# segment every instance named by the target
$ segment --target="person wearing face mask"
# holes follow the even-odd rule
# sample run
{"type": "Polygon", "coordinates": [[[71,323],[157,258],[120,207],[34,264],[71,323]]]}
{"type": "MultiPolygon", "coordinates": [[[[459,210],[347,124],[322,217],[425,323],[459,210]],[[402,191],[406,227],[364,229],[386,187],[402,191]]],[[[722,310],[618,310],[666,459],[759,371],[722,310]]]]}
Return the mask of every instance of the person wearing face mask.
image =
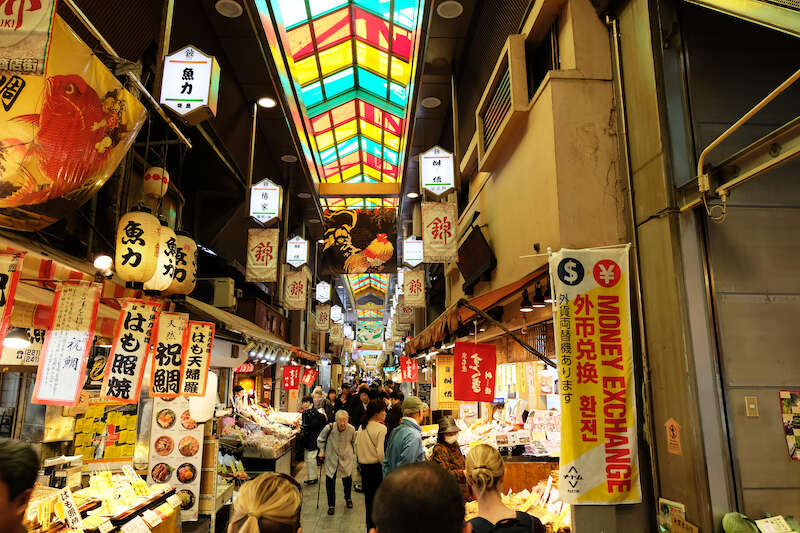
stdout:
{"type": "Polygon", "coordinates": [[[452,416],[446,416],[438,421],[439,428],[437,442],[434,447],[430,459],[431,462],[438,465],[451,474],[457,481],[465,501],[471,501],[472,495],[467,484],[465,472],[465,457],[461,451],[457,440],[459,430],[452,416]]]}

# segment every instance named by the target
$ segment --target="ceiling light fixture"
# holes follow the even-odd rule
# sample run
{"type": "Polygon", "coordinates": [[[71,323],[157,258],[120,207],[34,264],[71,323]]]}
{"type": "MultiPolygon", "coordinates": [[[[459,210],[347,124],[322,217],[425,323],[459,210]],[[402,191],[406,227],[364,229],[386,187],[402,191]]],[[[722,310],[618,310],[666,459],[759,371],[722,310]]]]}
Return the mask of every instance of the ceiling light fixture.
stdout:
{"type": "Polygon", "coordinates": [[[527,288],[524,288],[522,295],[522,300],[520,306],[520,312],[524,313],[528,313],[533,311],[533,306],[529,298],[527,288]]]}
{"type": "Polygon", "coordinates": [[[110,270],[113,264],[113,260],[110,256],[106,255],[99,255],[95,257],[93,264],[94,268],[100,271],[106,271],[110,270]]]}
{"type": "Polygon", "coordinates": [[[317,242],[319,244],[324,244],[325,242],[325,240],[323,239],[318,239],[317,242]]]}
{"type": "Polygon", "coordinates": [[[424,108],[428,109],[432,109],[436,108],[440,106],[442,102],[438,97],[433,96],[429,96],[422,99],[420,103],[424,108]]]}
{"type": "Polygon", "coordinates": [[[285,154],[281,156],[281,161],[285,162],[286,163],[292,163],[297,162],[298,159],[296,155],[290,154],[285,154]]]}
{"type": "Polygon", "coordinates": [[[461,3],[455,0],[445,0],[438,5],[436,9],[438,15],[443,18],[448,19],[453,19],[459,17],[463,12],[463,7],[461,3]]]}
{"type": "Polygon", "coordinates": [[[299,192],[297,196],[302,199],[309,199],[313,196],[310,193],[306,192],[299,192]]]}
{"type": "Polygon", "coordinates": [[[546,303],[541,289],[537,287],[535,290],[534,296],[532,302],[532,306],[535,308],[542,308],[546,307],[546,303]]]}
{"type": "Polygon", "coordinates": [[[14,327],[11,328],[6,336],[3,340],[3,347],[13,349],[24,349],[30,347],[31,343],[27,335],[27,332],[22,328],[14,327]]]}
{"type": "Polygon", "coordinates": [[[276,107],[277,103],[273,98],[269,97],[263,97],[258,99],[257,103],[260,107],[265,108],[271,108],[276,107]]]}
{"type": "Polygon", "coordinates": [[[544,299],[545,303],[550,304],[554,303],[553,297],[552,296],[552,292],[550,287],[548,283],[546,290],[544,294],[544,299]]]}
{"type": "Polygon", "coordinates": [[[242,15],[243,9],[241,5],[235,0],[218,0],[215,4],[215,8],[218,13],[223,16],[229,18],[236,18],[242,15]]]}
{"type": "Polygon", "coordinates": [[[407,198],[411,199],[415,199],[419,197],[419,193],[413,191],[406,194],[407,198]]]}

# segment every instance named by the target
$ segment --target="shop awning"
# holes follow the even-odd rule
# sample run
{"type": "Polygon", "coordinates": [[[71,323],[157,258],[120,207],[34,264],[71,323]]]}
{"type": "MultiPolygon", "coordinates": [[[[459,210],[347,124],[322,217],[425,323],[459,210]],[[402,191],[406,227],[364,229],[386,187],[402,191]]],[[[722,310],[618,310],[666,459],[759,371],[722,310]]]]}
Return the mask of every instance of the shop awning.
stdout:
{"type": "MultiPolygon", "coordinates": [[[[444,340],[448,335],[452,335],[462,324],[466,324],[475,317],[475,312],[469,309],[461,307],[456,303],[449,307],[427,327],[410,341],[406,342],[406,354],[415,354],[427,349],[444,340]]],[[[507,298],[521,291],[537,279],[546,274],[548,268],[546,264],[522,278],[512,283],[469,300],[471,304],[484,311],[492,308],[507,298]]]]}
{"type": "Polygon", "coordinates": [[[314,354],[305,350],[296,347],[292,347],[292,351],[295,353],[298,358],[305,359],[312,361],[319,361],[321,357],[317,354],[314,354]]]}
{"type": "Polygon", "coordinates": [[[230,331],[240,333],[257,341],[262,342],[266,342],[278,346],[286,348],[293,348],[290,344],[283,340],[267,332],[262,328],[251,322],[243,318],[224,310],[205,303],[199,300],[187,296],[183,305],[191,312],[197,313],[221,324],[230,331]]]}

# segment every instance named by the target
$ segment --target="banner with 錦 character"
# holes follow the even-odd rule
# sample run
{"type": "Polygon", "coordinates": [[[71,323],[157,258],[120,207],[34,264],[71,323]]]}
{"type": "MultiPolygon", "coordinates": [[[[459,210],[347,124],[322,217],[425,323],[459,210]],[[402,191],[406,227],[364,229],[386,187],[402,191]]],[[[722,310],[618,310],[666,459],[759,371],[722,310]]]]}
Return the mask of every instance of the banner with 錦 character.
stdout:
{"type": "Polygon", "coordinates": [[[277,272],[279,241],[279,229],[264,229],[256,228],[248,230],[248,243],[246,273],[246,281],[251,282],[275,282],[277,279],[277,272]]]}
{"type": "Polygon", "coordinates": [[[396,315],[395,319],[398,324],[405,325],[409,325],[413,324],[414,314],[414,307],[405,304],[405,297],[401,296],[397,305],[396,311],[396,315]]]}
{"type": "MultiPolygon", "coordinates": [[[[91,48],[81,41],[57,14],[53,19],[47,65],[43,76],[24,71],[0,75],[0,194],[0,226],[23,231],[35,231],[47,227],[78,208],[96,193],[106,182],[130,148],[146,116],[143,105],[127,91],[91,48]]],[[[0,5],[0,24],[4,22],[4,16],[25,5],[24,16],[42,16],[46,9],[52,9],[52,2],[42,2],[41,10],[32,13],[27,9],[41,2],[19,2],[7,1],[0,5]]],[[[0,47],[0,68],[4,64],[0,47]]]]}
{"type": "Polygon", "coordinates": [[[403,273],[403,287],[404,305],[414,308],[422,308],[426,307],[425,285],[426,279],[426,273],[424,268],[417,270],[408,270],[403,273]]]}
{"type": "Polygon", "coordinates": [[[394,273],[397,268],[397,254],[395,248],[397,239],[396,212],[394,208],[377,208],[375,209],[337,209],[326,214],[324,224],[326,229],[323,239],[322,255],[323,275],[376,273],[394,273]]]}
{"type": "Polygon", "coordinates": [[[315,316],[315,326],[318,331],[328,331],[331,325],[330,314],[330,305],[317,305],[315,316]]]}
{"type": "Polygon", "coordinates": [[[156,325],[161,304],[142,300],[126,299],[123,303],[115,330],[115,334],[105,371],[105,376],[101,389],[100,399],[137,404],[146,364],[146,357],[151,346],[151,336],[156,325]]]}
{"type": "Polygon", "coordinates": [[[436,375],[437,397],[437,406],[439,410],[451,410],[458,409],[460,403],[454,399],[453,369],[454,361],[454,356],[450,355],[439,355],[436,359],[436,375]]]}
{"type": "Polygon", "coordinates": [[[316,369],[310,368],[306,368],[308,369],[304,369],[303,374],[301,381],[302,384],[308,387],[312,386],[316,380],[319,373],[316,369]]]}
{"type": "Polygon", "coordinates": [[[294,271],[288,270],[285,273],[284,308],[288,310],[305,310],[307,302],[308,277],[305,270],[294,271]]]}
{"type": "Polygon", "coordinates": [[[297,365],[288,365],[283,367],[283,390],[296,390],[299,388],[300,376],[300,372],[301,366],[297,365]]]}
{"type": "Polygon", "coordinates": [[[486,344],[466,342],[456,342],[454,347],[453,384],[454,398],[459,401],[474,402],[493,402],[494,398],[496,374],[496,346],[492,344],[486,344]]]}
{"type": "Polygon", "coordinates": [[[189,329],[189,315],[185,313],[162,312],[159,316],[156,339],[154,345],[151,378],[151,396],[155,397],[174,398],[180,394],[181,377],[184,369],[184,357],[188,343],[189,329]]]}
{"type": "Polygon", "coordinates": [[[629,245],[614,248],[563,250],[551,255],[549,261],[554,300],[554,323],[558,360],[561,409],[561,477],[559,491],[562,500],[571,504],[624,504],[641,502],[640,476],[637,453],[636,394],[632,361],[631,318],[629,302],[629,245]]]}
{"type": "Polygon", "coordinates": [[[189,320],[188,346],[185,357],[180,390],[182,396],[201,396],[205,395],[215,328],[213,323],[194,321],[189,320]]]}
{"type": "Polygon", "coordinates": [[[343,328],[342,324],[337,323],[333,322],[330,327],[329,337],[330,339],[330,343],[335,346],[339,346],[343,344],[343,328]]]}
{"type": "Polygon", "coordinates": [[[44,75],[50,43],[51,31],[55,10],[56,0],[21,0],[17,2],[10,0],[0,3],[4,8],[0,13],[0,77],[19,75],[38,76],[44,75]]]}
{"type": "Polygon", "coordinates": [[[404,357],[400,357],[400,366],[401,372],[402,382],[416,382],[418,378],[418,367],[416,359],[409,357],[402,356],[404,357]]]}
{"type": "Polygon", "coordinates": [[[458,251],[456,231],[458,216],[457,204],[453,202],[422,202],[421,212],[423,233],[423,258],[425,263],[446,263],[458,261],[458,251]]]}
{"type": "Polygon", "coordinates": [[[11,314],[14,304],[16,290],[22,269],[22,264],[25,253],[0,253],[0,339],[4,339],[8,331],[10,324],[11,314]]]}

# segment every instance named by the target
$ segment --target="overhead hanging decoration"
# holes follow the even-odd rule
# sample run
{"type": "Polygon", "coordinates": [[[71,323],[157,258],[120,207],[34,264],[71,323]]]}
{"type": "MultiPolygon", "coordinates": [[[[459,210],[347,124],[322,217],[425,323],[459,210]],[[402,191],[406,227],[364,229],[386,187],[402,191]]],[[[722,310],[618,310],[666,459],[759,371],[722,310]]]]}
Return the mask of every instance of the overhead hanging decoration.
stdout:
{"type": "Polygon", "coordinates": [[[189,337],[189,315],[185,313],[163,312],[159,315],[156,340],[154,344],[151,378],[151,396],[168,398],[175,397],[179,395],[189,337]]]}
{"type": "Polygon", "coordinates": [[[331,324],[330,329],[329,338],[330,336],[330,343],[335,346],[341,346],[343,343],[343,329],[342,324],[335,322],[331,324]]]}
{"type": "Polygon", "coordinates": [[[158,262],[159,238],[161,225],[157,218],[151,214],[147,208],[137,207],[122,216],[117,227],[116,240],[115,262],[116,272],[122,280],[126,281],[129,287],[140,288],[155,275],[158,262]]]}
{"type": "Polygon", "coordinates": [[[424,308],[426,305],[425,286],[426,282],[426,273],[423,268],[418,270],[408,270],[404,272],[403,281],[403,292],[405,305],[415,308],[424,308]]]}
{"type": "Polygon", "coordinates": [[[344,209],[326,213],[325,222],[324,245],[322,251],[322,261],[327,274],[395,273],[397,267],[397,254],[394,246],[397,240],[396,227],[396,213],[394,209],[379,209],[359,210],[344,209]]]}
{"type": "Polygon", "coordinates": [[[296,236],[286,242],[286,262],[296,268],[298,268],[308,262],[308,258],[309,248],[308,241],[298,236],[296,236]]]}
{"type": "Polygon", "coordinates": [[[193,291],[196,285],[197,277],[197,264],[198,254],[196,242],[184,232],[178,230],[176,238],[175,272],[171,284],[165,292],[167,294],[188,295],[193,291]]]}
{"type": "Polygon", "coordinates": [[[319,374],[318,370],[311,368],[307,368],[303,370],[303,375],[301,379],[302,384],[308,387],[312,387],[316,380],[319,374]]]}
{"type": "Polygon", "coordinates": [[[189,320],[188,346],[183,367],[180,391],[182,396],[201,396],[205,395],[214,336],[215,328],[213,323],[194,321],[189,320]]]}
{"type": "Polygon", "coordinates": [[[339,305],[332,305],[331,310],[330,316],[332,322],[341,323],[343,320],[343,308],[339,305]]]}
{"type": "Polygon", "coordinates": [[[410,237],[403,241],[403,262],[413,268],[420,264],[424,261],[424,248],[423,240],[419,240],[414,237],[410,237]]]}
{"type": "Polygon", "coordinates": [[[315,315],[316,321],[315,325],[317,330],[323,332],[329,330],[331,325],[330,314],[330,305],[319,305],[316,307],[316,311],[315,315]]]}
{"type": "Polygon", "coordinates": [[[220,70],[219,65],[215,57],[206,55],[198,49],[190,45],[183,48],[165,57],[162,74],[160,103],[182,117],[187,124],[195,125],[209,118],[216,116],[220,81],[220,70]]]}
{"type": "Polygon", "coordinates": [[[29,2],[22,1],[18,2],[10,1],[6,3],[5,8],[0,14],[0,73],[3,77],[19,75],[40,76],[44,74],[46,65],[56,0],[36,0],[29,2]]]}
{"type": "Polygon", "coordinates": [[[396,315],[395,315],[397,323],[403,325],[407,324],[409,325],[413,323],[414,313],[414,308],[410,306],[405,304],[405,298],[403,297],[400,302],[398,302],[396,315]]]}
{"type": "Polygon", "coordinates": [[[249,212],[250,216],[259,222],[265,224],[280,217],[280,212],[282,201],[282,193],[281,187],[268,179],[265,179],[251,187],[250,204],[250,208],[249,212]]]}
{"type": "Polygon", "coordinates": [[[307,303],[307,296],[308,276],[305,270],[289,271],[285,273],[284,303],[284,307],[289,310],[305,310],[307,303]]]}
{"type": "Polygon", "coordinates": [[[382,322],[377,320],[368,320],[366,321],[359,321],[357,325],[356,338],[357,341],[360,346],[380,346],[384,339],[384,326],[382,322]]]}
{"type": "Polygon", "coordinates": [[[166,221],[162,221],[159,230],[157,266],[154,274],[149,280],[144,283],[144,287],[145,291],[159,292],[168,289],[172,282],[175,271],[175,259],[177,251],[177,237],[174,231],[170,227],[166,225],[166,221]]]}
{"type": "Polygon", "coordinates": [[[329,302],[331,295],[331,287],[330,283],[324,281],[320,281],[316,286],[315,294],[315,298],[318,302],[322,303],[329,302]]]}
{"type": "MultiPolygon", "coordinates": [[[[31,63],[23,61],[23,71],[0,78],[0,144],[18,148],[4,152],[0,174],[0,225],[20,231],[35,231],[47,227],[79,207],[102,187],[130,148],[146,116],[145,110],[138,100],[125,89],[88,46],[84,44],[59,16],[54,15],[45,76],[32,74],[35,70],[24,71],[24,66],[31,63]]],[[[9,12],[17,17],[24,12],[15,10],[25,4],[23,26],[28,18],[49,18],[54,2],[44,1],[40,10],[30,11],[31,2],[9,2],[0,15],[1,22],[9,12]]],[[[8,60],[9,68],[17,65],[18,59],[8,60]]],[[[4,65],[0,47],[0,68],[4,65]]],[[[40,53],[32,49],[31,54],[40,53]]]]}
{"type": "Polygon", "coordinates": [[[424,246],[423,251],[424,263],[450,263],[458,260],[458,251],[456,231],[458,216],[457,204],[453,202],[423,202],[421,208],[424,246]]]}
{"type": "Polygon", "coordinates": [[[246,272],[246,281],[251,282],[273,282],[277,281],[278,252],[279,240],[279,229],[248,229],[248,246],[246,272]]]}
{"type": "Polygon", "coordinates": [[[164,197],[168,189],[170,178],[168,171],[166,169],[159,167],[150,167],[145,171],[142,186],[142,191],[144,196],[157,199],[164,197]]]}
{"type": "Polygon", "coordinates": [[[421,189],[429,192],[436,196],[439,196],[452,190],[455,184],[453,154],[437,146],[435,146],[419,155],[419,174],[421,189]]]}
{"type": "Polygon", "coordinates": [[[404,356],[400,358],[400,366],[401,370],[402,382],[410,382],[412,383],[418,381],[418,365],[416,359],[404,356]]]}

